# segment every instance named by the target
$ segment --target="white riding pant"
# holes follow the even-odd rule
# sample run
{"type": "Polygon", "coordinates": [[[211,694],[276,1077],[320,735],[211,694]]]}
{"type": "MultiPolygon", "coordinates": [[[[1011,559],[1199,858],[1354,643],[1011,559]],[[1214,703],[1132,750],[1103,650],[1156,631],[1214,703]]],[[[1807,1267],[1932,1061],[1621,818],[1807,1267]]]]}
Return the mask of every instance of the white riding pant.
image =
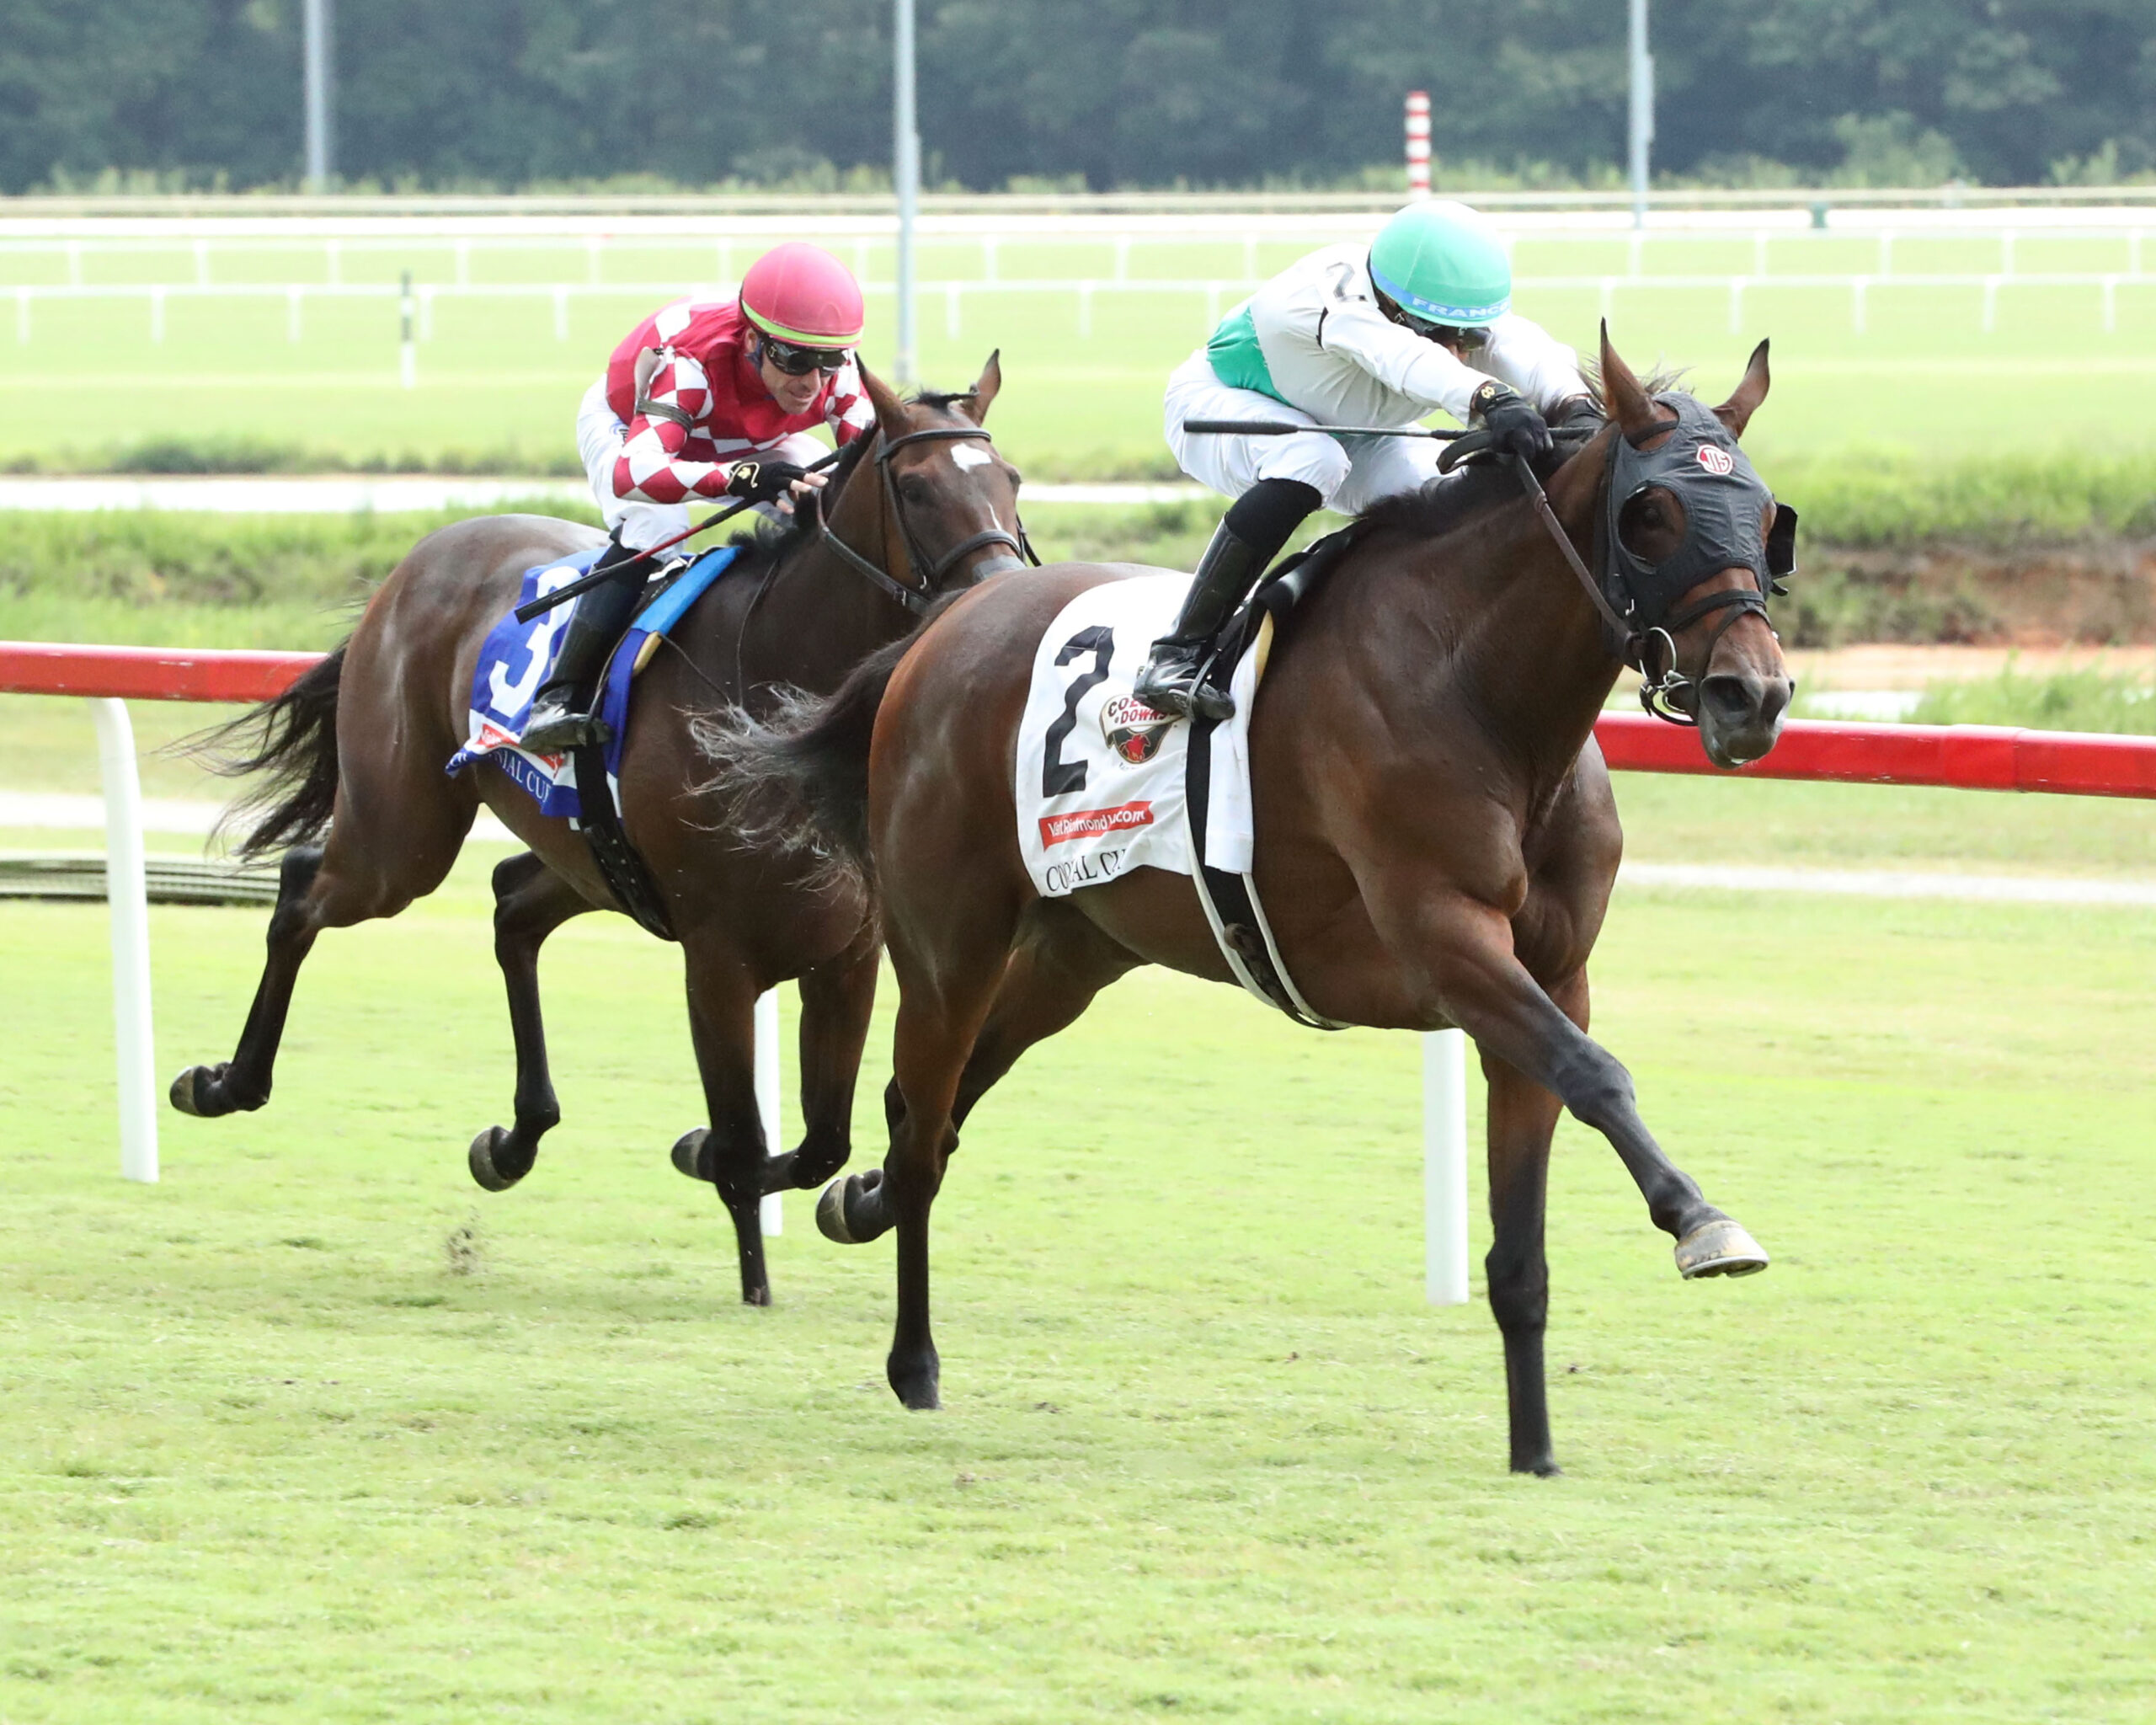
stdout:
{"type": "MultiPolygon", "coordinates": [[[[608,531],[619,530],[622,543],[630,550],[646,550],[685,531],[691,524],[688,502],[665,504],[618,497],[613,490],[616,459],[621,455],[627,429],[616,416],[608,401],[603,375],[584,393],[576,419],[576,435],[579,454],[608,531]]],[[[752,452],[807,467],[829,455],[828,448],[807,433],[794,433],[752,452]]],[[[775,521],[786,520],[771,504],[757,504],[755,511],[775,521]]]]}
{"type": "Polygon", "coordinates": [[[1437,461],[1444,446],[1431,440],[1384,437],[1337,438],[1318,431],[1270,437],[1185,434],[1181,428],[1185,419],[1256,419],[1315,425],[1312,417],[1263,393],[1233,387],[1219,382],[1202,348],[1174,370],[1168,381],[1165,404],[1165,429],[1168,445],[1186,474],[1230,499],[1241,497],[1262,479],[1277,478],[1301,481],[1318,490],[1325,505],[1345,514],[1359,515],[1381,498],[1415,490],[1438,474],[1437,461]]]}

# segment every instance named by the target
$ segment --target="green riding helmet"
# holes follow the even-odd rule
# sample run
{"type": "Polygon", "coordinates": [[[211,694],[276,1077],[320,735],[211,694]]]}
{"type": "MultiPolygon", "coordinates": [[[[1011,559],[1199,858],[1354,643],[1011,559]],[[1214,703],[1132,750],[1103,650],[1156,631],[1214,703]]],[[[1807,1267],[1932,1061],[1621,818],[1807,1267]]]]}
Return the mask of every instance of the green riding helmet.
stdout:
{"type": "Polygon", "coordinates": [[[1432,200],[1411,204],[1391,217],[1372,243],[1368,266],[1374,283],[1410,316],[1422,323],[1467,328],[1487,326],[1508,311],[1512,291],[1511,268],[1501,241],[1483,216],[1457,200],[1432,200]]]}

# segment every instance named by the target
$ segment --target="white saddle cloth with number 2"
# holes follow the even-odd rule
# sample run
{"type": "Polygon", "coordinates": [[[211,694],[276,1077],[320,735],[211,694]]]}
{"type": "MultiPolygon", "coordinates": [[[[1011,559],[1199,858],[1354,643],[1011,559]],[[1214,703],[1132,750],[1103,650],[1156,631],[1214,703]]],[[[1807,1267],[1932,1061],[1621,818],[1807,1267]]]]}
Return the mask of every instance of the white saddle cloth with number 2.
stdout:
{"type": "MultiPolygon", "coordinates": [[[[1195,872],[1186,809],[1188,726],[1139,702],[1130,691],[1155,639],[1168,632],[1190,583],[1187,574],[1165,574],[1105,582],[1077,596],[1056,616],[1037,650],[1016,756],[1015,802],[1022,852],[1036,889],[1044,896],[1062,896],[1144,865],[1188,875],[1195,872]]],[[[1238,712],[1214,733],[1210,763],[1206,863],[1241,875],[1251,869],[1253,841],[1247,735],[1262,655],[1245,653],[1230,685],[1238,712]]]]}

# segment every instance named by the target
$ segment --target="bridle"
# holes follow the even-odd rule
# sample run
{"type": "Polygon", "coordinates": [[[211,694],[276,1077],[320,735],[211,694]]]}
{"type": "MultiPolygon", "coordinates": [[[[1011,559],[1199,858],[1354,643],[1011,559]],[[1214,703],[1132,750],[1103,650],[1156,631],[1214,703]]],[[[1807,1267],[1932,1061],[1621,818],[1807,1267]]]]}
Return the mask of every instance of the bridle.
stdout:
{"type": "Polygon", "coordinates": [[[818,540],[837,557],[912,613],[924,615],[937,599],[942,578],[969,556],[988,546],[1001,545],[1011,553],[979,572],[983,575],[1040,563],[1019,519],[1016,535],[996,526],[975,533],[931,560],[923,553],[906,512],[905,499],[892,477],[888,465],[894,453],[909,445],[931,441],[975,439],[993,442],[990,434],[979,426],[948,426],[916,430],[882,441],[875,457],[881,488],[898,522],[911,584],[894,579],[883,565],[862,555],[835,532],[825,512],[820,490],[809,494],[818,540]]]}
{"type": "Polygon", "coordinates": [[[1681,408],[1677,418],[1644,428],[1636,437],[1620,430],[1610,440],[1597,494],[1596,560],[1602,578],[1592,573],[1551,510],[1541,485],[1524,457],[1510,457],[1534,506],[1602,619],[1608,649],[1643,677],[1639,696],[1645,711],[1668,723],[1695,727],[1699,718],[1677,703],[1695,681],[1678,670],[1675,636],[1716,611],[1725,613],[1710,634],[1703,663],[1710,665],[1723,636],[1747,615],[1757,615],[1770,627],[1769,595],[1785,592],[1778,578],[1793,572],[1796,510],[1780,504],[1756,558],[1737,555],[1746,547],[1712,547],[1704,554],[1691,550],[1698,524],[1689,510],[1686,543],[1661,565],[1649,565],[1621,543],[1617,521],[1625,504],[1657,484],[1683,495],[1690,482],[1678,468],[1628,487],[1619,497],[1620,445],[1636,454],[1643,444],[1685,425],[1681,408]],[[1679,559],[1751,568],[1754,585],[1720,590],[1683,607],[1669,611],[1662,595],[1639,592],[1636,573],[1654,577],[1679,559]],[[1611,594],[1625,601],[1621,611],[1611,594]]]}

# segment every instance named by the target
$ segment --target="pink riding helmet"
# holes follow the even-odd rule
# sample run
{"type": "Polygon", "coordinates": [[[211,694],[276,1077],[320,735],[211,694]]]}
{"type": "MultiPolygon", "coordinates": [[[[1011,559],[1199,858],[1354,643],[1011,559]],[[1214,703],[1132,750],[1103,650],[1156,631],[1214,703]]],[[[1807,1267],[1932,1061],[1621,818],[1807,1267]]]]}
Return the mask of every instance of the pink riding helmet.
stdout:
{"type": "Polygon", "coordinates": [[[739,299],[744,316],[755,328],[782,342],[819,348],[848,348],[859,343],[866,324],[862,292],[852,273],[834,255],[810,243],[794,242],[779,245],[751,264],[743,279],[739,299]]]}

